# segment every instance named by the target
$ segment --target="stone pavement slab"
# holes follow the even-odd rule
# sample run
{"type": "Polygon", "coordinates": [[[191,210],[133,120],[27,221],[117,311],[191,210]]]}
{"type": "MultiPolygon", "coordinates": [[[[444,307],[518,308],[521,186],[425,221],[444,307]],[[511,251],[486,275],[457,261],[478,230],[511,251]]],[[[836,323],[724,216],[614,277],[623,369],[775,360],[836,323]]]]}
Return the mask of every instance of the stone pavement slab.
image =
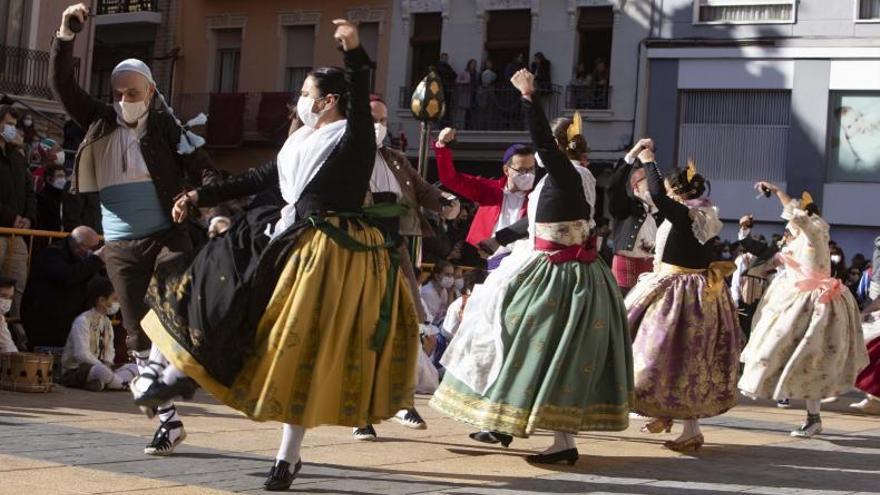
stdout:
{"type": "MultiPolygon", "coordinates": [[[[787,433],[802,420],[802,409],[779,410],[771,403],[746,400],[726,415],[703,422],[707,443],[699,452],[685,455],[662,449],[661,443],[677,434],[646,435],[639,432],[640,420],[622,433],[586,433],[577,437],[581,457],[576,466],[531,466],[522,457],[547,446],[552,438],[546,433],[515,440],[509,449],[475,443],[466,438],[472,428],[433,412],[420,397],[416,403],[429,425],[428,430],[409,430],[390,421],[377,426],[379,442],[354,441],[349,428],[323,427],[308,431],[303,449],[304,467],[291,493],[423,495],[593,494],[678,495],[729,494],[880,495],[880,418],[848,414],[846,397],[822,414],[827,433],[814,440],[791,439],[787,433]]],[[[127,394],[95,393],[59,388],[49,394],[20,394],[0,392],[0,495],[141,494],[183,495],[196,494],[259,493],[281,433],[278,424],[252,422],[203,394],[179,406],[189,437],[172,458],[145,457],[141,451],[152,435],[156,422],[144,419],[131,404],[127,394]]]]}

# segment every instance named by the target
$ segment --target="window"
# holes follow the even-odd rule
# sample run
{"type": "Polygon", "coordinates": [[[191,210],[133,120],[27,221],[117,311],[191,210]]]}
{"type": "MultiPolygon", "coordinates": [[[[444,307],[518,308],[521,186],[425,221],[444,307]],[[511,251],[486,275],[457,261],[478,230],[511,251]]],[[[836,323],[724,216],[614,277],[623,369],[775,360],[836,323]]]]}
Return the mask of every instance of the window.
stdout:
{"type": "Polygon", "coordinates": [[[487,22],[485,47],[488,58],[493,63],[500,80],[509,80],[507,73],[511,72],[514,67],[519,68],[527,67],[530,50],[531,18],[531,10],[506,10],[502,11],[491,11],[487,22]]]}
{"type": "Polygon", "coordinates": [[[833,91],[830,98],[829,137],[828,155],[829,159],[829,177],[831,181],[858,182],[877,182],[880,175],[880,91],[833,91]]]}
{"type": "Polygon", "coordinates": [[[858,10],[857,17],[858,20],[880,21],[880,0],[858,0],[857,3],[858,10]]]}
{"type": "Polygon", "coordinates": [[[412,32],[410,39],[412,54],[409,78],[411,89],[428,73],[428,68],[438,61],[441,49],[442,15],[438,13],[423,13],[413,15],[412,32]]]}
{"type": "MultiPolygon", "coordinates": [[[[360,42],[366,52],[374,63],[378,63],[379,28],[379,22],[361,22],[358,27],[360,42]]],[[[376,68],[370,70],[370,91],[375,93],[375,88],[376,68]]]]}
{"type": "Polygon", "coordinates": [[[314,63],[315,28],[312,24],[305,26],[290,26],[285,28],[286,42],[284,89],[289,92],[299,93],[303,83],[314,63]]]}
{"type": "Polygon", "coordinates": [[[240,63],[241,45],[241,37],[242,33],[241,29],[218,29],[214,31],[216,47],[215,72],[215,78],[214,91],[220,93],[233,93],[238,92],[238,79],[240,63]]]}
{"type": "Polygon", "coordinates": [[[694,6],[695,10],[695,23],[718,24],[750,24],[773,23],[795,23],[796,0],[695,0],[694,6]]]}
{"type": "Polygon", "coordinates": [[[610,82],[610,67],[613,32],[614,15],[612,7],[587,7],[579,9],[578,23],[579,45],[578,61],[568,90],[567,107],[579,109],[605,109],[609,108],[610,82]]]}
{"type": "Polygon", "coordinates": [[[686,90],[680,92],[680,127],[677,160],[682,166],[690,156],[694,158],[698,168],[704,176],[717,180],[735,180],[752,181],[757,177],[779,180],[784,179],[791,116],[790,107],[791,93],[787,90],[686,90]]]}

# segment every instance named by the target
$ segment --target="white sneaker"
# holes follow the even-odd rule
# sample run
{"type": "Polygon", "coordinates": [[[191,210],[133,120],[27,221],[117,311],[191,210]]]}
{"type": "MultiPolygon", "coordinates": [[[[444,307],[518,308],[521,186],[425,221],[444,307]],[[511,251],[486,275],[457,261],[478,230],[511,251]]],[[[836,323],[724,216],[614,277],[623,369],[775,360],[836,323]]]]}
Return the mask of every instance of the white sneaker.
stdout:
{"type": "Polygon", "coordinates": [[[857,403],[850,404],[849,407],[857,410],[860,412],[868,414],[880,414],[880,401],[868,398],[866,398],[861,401],[857,403]]]}
{"type": "Polygon", "coordinates": [[[796,430],[792,431],[790,435],[793,437],[802,438],[811,438],[816,435],[822,432],[822,425],[821,421],[811,422],[806,423],[802,426],[796,430]]]}
{"type": "Polygon", "coordinates": [[[161,456],[168,456],[174,453],[176,447],[182,443],[186,438],[186,432],[181,421],[170,421],[172,422],[162,423],[154,434],[154,438],[149,445],[145,447],[144,453],[148,455],[161,456]]]}
{"type": "Polygon", "coordinates": [[[788,399],[785,399],[777,401],[777,407],[782,409],[786,409],[790,408],[790,400],[788,399]]]}
{"type": "Polygon", "coordinates": [[[353,435],[355,439],[363,441],[377,441],[377,434],[372,424],[368,424],[365,428],[353,428],[353,435]]]}

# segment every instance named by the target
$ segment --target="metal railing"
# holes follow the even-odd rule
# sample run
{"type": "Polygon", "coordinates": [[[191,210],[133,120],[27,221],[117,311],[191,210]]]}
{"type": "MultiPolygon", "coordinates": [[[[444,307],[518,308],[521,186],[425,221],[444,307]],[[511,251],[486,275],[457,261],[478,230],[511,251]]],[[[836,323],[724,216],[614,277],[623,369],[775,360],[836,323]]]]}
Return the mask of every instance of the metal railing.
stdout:
{"type": "Polygon", "coordinates": [[[611,87],[602,85],[583,85],[573,84],[566,87],[566,108],[582,110],[606,110],[610,108],[611,87]]]}
{"type": "MultiPolygon", "coordinates": [[[[456,84],[452,91],[446,94],[446,114],[438,125],[455,127],[456,129],[477,131],[481,130],[494,131],[510,130],[519,131],[527,129],[522,110],[519,91],[508,84],[487,86],[466,84],[456,84]]],[[[551,118],[560,113],[560,97],[562,93],[562,86],[552,85],[547,88],[538,90],[540,100],[546,114],[551,118]]],[[[402,109],[409,109],[413,88],[406,86],[400,88],[398,106],[402,109]]]]}
{"type": "MultiPolygon", "coordinates": [[[[40,98],[51,99],[52,95],[48,80],[49,60],[49,52],[39,51],[12,46],[0,45],[0,92],[16,95],[25,95],[40,98]]],[[[74,77],[78,80],[80,63],[79,58],[74,58],[74,77]]]]}
{"type": "Polygon", "coordinates": [[[101,0],[98,2],[97,15],[139,12],[158,12],[158,0],[101,0]]]}

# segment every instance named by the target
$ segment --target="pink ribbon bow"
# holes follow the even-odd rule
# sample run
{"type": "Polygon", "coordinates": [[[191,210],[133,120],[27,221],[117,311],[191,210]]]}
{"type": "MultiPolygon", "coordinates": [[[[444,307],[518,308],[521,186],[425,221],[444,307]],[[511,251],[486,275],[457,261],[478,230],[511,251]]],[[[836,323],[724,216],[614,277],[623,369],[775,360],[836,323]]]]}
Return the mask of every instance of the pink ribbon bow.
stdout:
{"type": "Polygon", "coordinates": [[[807,292],[818,290],[820,291],[819,302],[826,304],[840,295],[844,287],[840,280],[832,277],[826,277],[811,270],[806,270],[795,260],[789,255],[780,253],[777,256],[784,264],[797,273],[803,278],[794,284],[799,290],[807,292]]]}

